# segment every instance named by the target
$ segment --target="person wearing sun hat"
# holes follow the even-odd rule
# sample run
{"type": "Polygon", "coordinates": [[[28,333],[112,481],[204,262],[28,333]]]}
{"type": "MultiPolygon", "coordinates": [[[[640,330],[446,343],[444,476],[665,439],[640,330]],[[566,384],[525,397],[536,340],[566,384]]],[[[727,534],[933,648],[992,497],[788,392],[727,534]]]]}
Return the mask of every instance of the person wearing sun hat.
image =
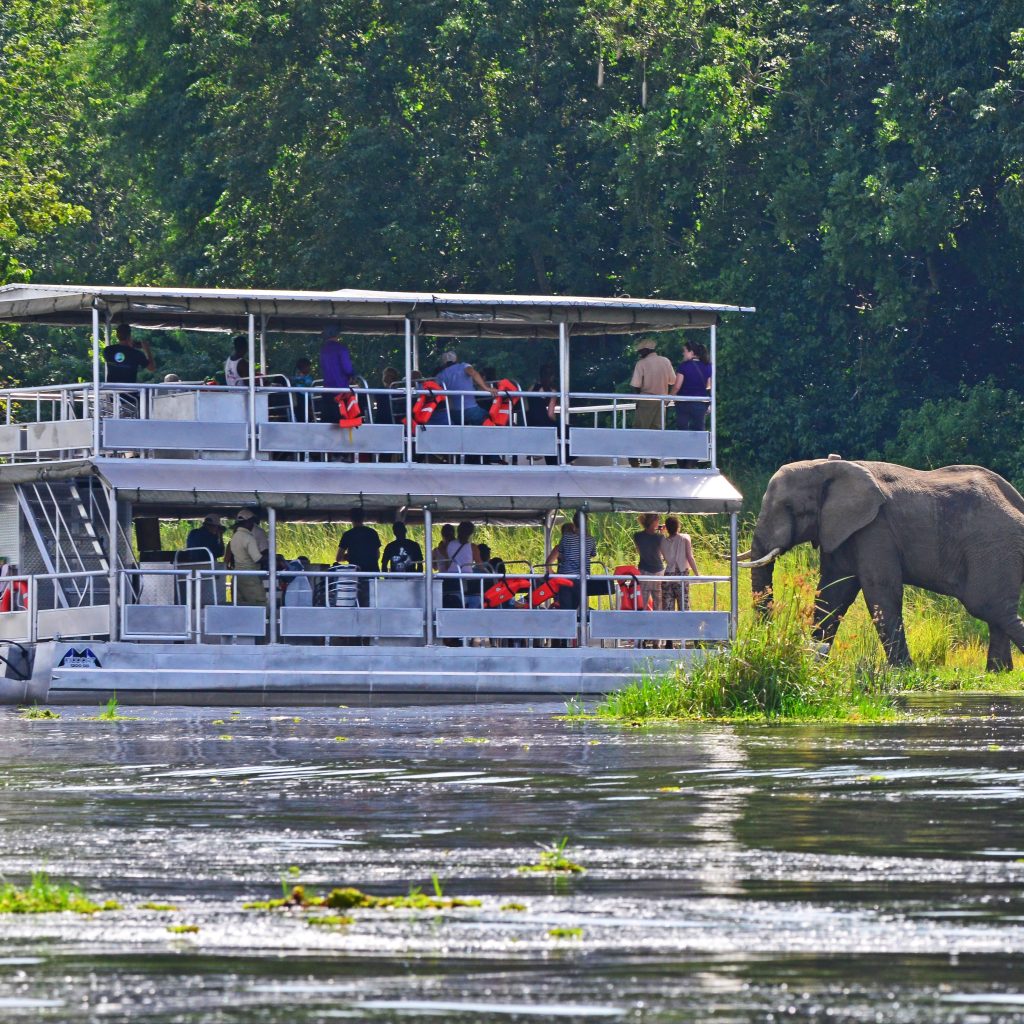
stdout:
{"type": "Polygon", "coordinates": [[[223,558],[225,549],[223,538],[224,528],[219,515],[215,513],[209,513],[204,518],[201,524],[189,532],[186,542],[186,549],[207,549],[215,561],[223,558]]]}
{"type": "MultiPolygon", "coordinates": [[[[234,569],[240,572],[258,570],[265,567],[265,555],[261,550],[252,531],[256,524],[256,517],[251,509],[243,508],[235,514],[235,529],[229,545],[229,549],[234,569]]],[[[236,576],[237,605],[265,605],[268,601],[262,578],[256,576],[236,576]]]]}
{"type": "MultiPolygon", "coordinates": [[[[634,391],[640,395],[663,396],[669,395],[675,383],[675,368],[669,359],[657,353],[657,341],[649,336],[637,340],[634,346],[638,356],[630,383],[634,391]]],[[[663,429],[663,402],[638,399],[631,427],[641,429],[663,429]]],[[[637,465],[639,460],[631,459],[631,464],[637,465]]]]}

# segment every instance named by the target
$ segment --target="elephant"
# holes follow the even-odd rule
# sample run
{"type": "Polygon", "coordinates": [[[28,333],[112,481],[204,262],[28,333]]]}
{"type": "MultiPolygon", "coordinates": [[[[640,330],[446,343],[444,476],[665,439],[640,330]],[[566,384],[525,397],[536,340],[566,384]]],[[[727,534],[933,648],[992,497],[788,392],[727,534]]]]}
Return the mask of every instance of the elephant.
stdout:
{"type": "Polygon", "coordinates": [[[774,558],[806,541],[820,549],[819,597],[814,617],[814,638],[828,651],[844,614],[862,590],[890,665],[910,665],[903,620],[903,587],[908,584],[957,598],[971,615],[989,624],[988,671],[1012,669],[1012,644],[1024,652],[1024,625],[1018,611],[1024,575],[1024,497],[1002,477],[983,467],[960,465],[925,471],[882,462],[850,461],[832,457],[784,464],[772,477],[765,492],[749,552],[740,556],[743,566],[752,569],[751,583],[757,605],[764,610],[771,593],[774,558]]]}

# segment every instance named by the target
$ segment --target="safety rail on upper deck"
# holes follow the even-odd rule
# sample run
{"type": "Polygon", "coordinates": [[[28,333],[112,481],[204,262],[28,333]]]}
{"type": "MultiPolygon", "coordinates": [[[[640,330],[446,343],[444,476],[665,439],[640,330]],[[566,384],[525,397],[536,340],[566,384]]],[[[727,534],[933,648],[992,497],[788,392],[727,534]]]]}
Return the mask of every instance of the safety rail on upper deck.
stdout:
{"type": "Polygon", "coordinates": [[[428,381],[393,388],[355,386],[349,391],[288,386],[228,387],[197,383],[70,385],[0,390],[0,461],[48,461],[93,455],[134,454],[177,458],[375,461],[476,460],[565,465],[578,461],[619,464],[649,460],[682,468],[716,463],[713,398],[513,389],[496,391],[450,391],[428,381]],[[676,410],[688,404],[707,407],[707,430],[676,429],[676,410]],[[638,409],[646,406],[644,423],[655,422],[660,427],[635,427],[638,409]]]}

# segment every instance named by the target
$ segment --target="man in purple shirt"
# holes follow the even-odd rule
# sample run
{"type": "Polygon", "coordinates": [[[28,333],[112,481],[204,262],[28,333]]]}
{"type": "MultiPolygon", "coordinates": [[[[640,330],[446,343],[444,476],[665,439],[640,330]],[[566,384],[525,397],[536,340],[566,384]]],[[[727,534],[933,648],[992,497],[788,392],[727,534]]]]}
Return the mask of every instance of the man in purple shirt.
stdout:
{"type": "MultiPolygon", "coordinates": [[[[339,329],[332,325],[324,328],[319,358],[323,387],[341,390],[349,388],[354,371],[350,353],[346,345],[339,340],[339,329]]],[[[320,421],[337,423],[340,419],[340,413],[335,394],[323,394],[320,399],[320,421]]]]}

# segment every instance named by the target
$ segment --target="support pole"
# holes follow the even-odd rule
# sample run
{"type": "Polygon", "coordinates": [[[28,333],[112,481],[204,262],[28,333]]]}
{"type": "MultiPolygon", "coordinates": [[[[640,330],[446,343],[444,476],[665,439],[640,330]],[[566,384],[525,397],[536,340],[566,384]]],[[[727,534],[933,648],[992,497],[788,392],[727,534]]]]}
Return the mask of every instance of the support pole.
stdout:
{"type": "Polygon", "coordinates": [[[276,508],[271,506],[267,508],[268,520],[269,566],[269,644],[276,644],[278,636],[278,584],[277,561],[277,527],[276,508]]]}
{"type": "Polygon", "coordinates": [[[420,336],[419,325],[415,324],[413,332],[412,363],[412,368],[414,372],[420,372],[420,344],[419,346],[420,336]]]}
{"type": "Polygon", "coordinates": [[[589,559],[587,555],[587,526],[588,528],[586,505],[579,509],[579,540],[580,562],[579,598],[579,648],[585,648],[588,644],[588,595],[587,578],[589,570],[589,559]]]}
{"type": "Polygon", "coordinates": [[[94,302],[92,309],[93,359],[93,410],[92,453],[94,457],[98,457],[100,453],[100,344],[99,310],[94,302]]]}
{"type": "Polygon", "coordinates": [[[559,323],[559,389],[560,395],[559,404],[560,408],[559,425],[559,465],[566,465],[568,461],[568,419],[569,389],[569,334],[568,323],[559,323]]]}
{"type": "Polygon", "coordinates": [[[109,638],[112,643],[119,639],[119,626],[120,622],[119,611],[118,566],[118,511],[116,489],[112,487],[107,491],[108,503],[108,552],[109,626],[109,638]]]}
{"type": "Polygon", "coordinates": [[[248,314],[248,364],[249,368],[248,383],[249,439],[249,455],[251,460],[255,461],[257,452],[256,401],[255,371],[256,367],[255,354],[255,318],[254,314],[248,314]]]}
{"type": "Polygon", "coordinates": [[[736,640],[738,633],[738,516],[735,512],[730,514],[730,627],[731,639],[736,640]]]}
{"type": "Polygon", "coordinates": [[[267,318],[265,314],[261,314],[261,318],[259,336],[259,346],[260,358],[259,363],[261,375],[266,375],[268,372],[266,342],[266,326],[267,318]]]}
{"type": "Polygon", "coordinates": [[[710,328],[710,355],[712,368],[710,397],[711,401],[710,434],[710,464],[712,469],[717,469],[717,419],[716,396],[716,384],[718,373],[717,352],[716,348],[717,342],[717,327],[713,324],[710,328]]]}
{"type": "Polygon", "coordinates": [[[413,384],[412,380],[413,366],[413,323],[407,317],[404,322],[405,326],[405,387],[406,431],[405,435],[406,457],[406,463],[411,465],[413,461],[413,424],[412,415],[413,399],[412,394],[413,384]]]}
{"type": "Polygon", "coordinates": [[[433,550],[432,529],[432,510],[430,506],[424,506],[423,512],[424,520],[424,572],[425,594],[424,598],[425,620],[425,645],[429,647],[434,645],[434,624],[433,577],[432,554],[433,550]]]}

